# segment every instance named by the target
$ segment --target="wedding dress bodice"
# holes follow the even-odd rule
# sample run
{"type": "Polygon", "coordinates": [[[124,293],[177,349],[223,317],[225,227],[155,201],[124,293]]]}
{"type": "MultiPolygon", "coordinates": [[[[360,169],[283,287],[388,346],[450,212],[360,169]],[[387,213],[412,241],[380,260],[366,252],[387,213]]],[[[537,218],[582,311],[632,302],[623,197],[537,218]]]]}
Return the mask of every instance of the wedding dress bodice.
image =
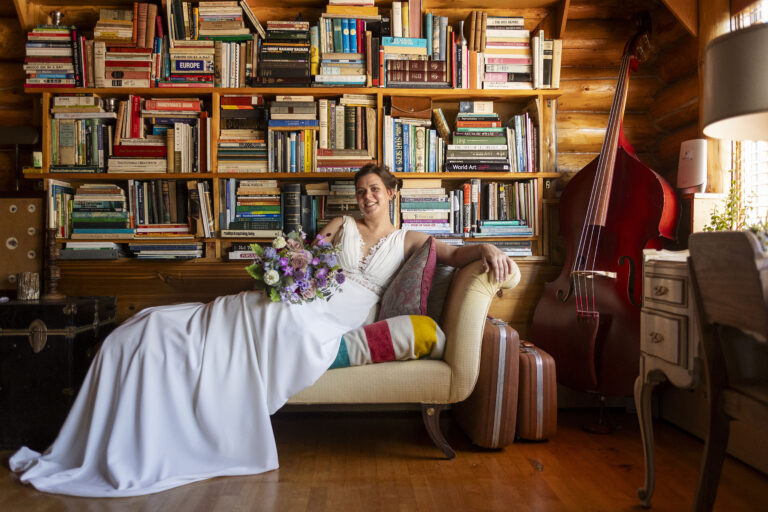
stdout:
{"type": "Polygon", "coordinates": [[[404,242],[406,231],[397,229],[381,239],[371,247],[367,255],[363,254],[364,241],[358,229],[356,221],[352,217],[344,216],[340,237],[341,248],[340,257],[340,263],[345,273],[347,278],[367,288],[380,296],[402,264],[404,259],[404,242]]]}

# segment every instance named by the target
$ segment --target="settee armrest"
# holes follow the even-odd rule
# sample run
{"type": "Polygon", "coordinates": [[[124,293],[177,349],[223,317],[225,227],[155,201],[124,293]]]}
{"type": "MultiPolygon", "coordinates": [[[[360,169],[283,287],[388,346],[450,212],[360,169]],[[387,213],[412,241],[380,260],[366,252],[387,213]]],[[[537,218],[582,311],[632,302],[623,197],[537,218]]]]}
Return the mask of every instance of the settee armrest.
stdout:
{"type": "Polygon", "coordinates": [[[513,270],[503,284],[493,280],[493,274],[484,272],[482,261],[478,260],[457,270],[454,276],[443,308],[441,326],[446,335],[446,343],[444,360],[451,368],[451,386],[449,402],[454,403],[464,400],[472,391],[478,378],[483,330],[491,302],[500,288],[514,288],[520,282],[520,270],[513,262],[513,270]]]}

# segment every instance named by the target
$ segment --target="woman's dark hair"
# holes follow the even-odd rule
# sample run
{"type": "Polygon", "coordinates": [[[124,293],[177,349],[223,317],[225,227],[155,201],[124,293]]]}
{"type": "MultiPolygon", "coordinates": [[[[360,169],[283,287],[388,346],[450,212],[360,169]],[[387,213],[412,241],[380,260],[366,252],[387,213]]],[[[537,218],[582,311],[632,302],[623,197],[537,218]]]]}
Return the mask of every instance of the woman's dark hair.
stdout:
{"type": "Polygon", "coordinates": [[[395,190],[397,187],[397,180],[393,174],[389,171],[388,167],[384,165],[380,166],[374,163],[364,165],[359,171],[357,171],[354,176],[355,188],[360,178],[370,174],[374,174],[380,177],[383,183],[388,190],[395,190]]]}

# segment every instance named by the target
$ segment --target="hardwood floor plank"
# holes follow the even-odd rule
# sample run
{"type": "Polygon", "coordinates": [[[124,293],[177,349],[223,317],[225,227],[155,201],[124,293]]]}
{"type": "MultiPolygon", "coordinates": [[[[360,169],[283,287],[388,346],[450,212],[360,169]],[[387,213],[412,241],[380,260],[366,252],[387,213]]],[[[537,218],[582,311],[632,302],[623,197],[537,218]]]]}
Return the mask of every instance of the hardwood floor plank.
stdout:
{"type": "MultiPolygon", "coordinates": [[[[311,512],[337,512],[349,510],[375,512],[573,511],[640,511],[636,491],[643,483],[644,471],[639,430],[635,415],[614,413],[610,419],[620,428],[604,437],[584,432],[580,426],[594,419],[592,413],[561,411],[557,437],[545,443],[519,442],[500,451],[475,448],[447,415],[442,426],[447,438],[458,454],[454,461],[446,460],[429,439],[418,412],[384,412],[280,413],[273,418],[281,469],[260,475],[214,479],[143,497],[116,499],[85,499],[44,494],[22,484],[7,468],[8,451],[0,453],[6,462],[0,470],[0,509],[4,512],[102,512],[173,511],[230,512],[248,511],[311,512]]],[[[665,423],[655,423],[657,472],[656,489],[652,502],[654,512],[689,510],[692,506],[703,442],[665,423]]],[[[759,511],[768,509],[768,478],[731,458],[727,458],[714,510],[723,511],[759,511]]]]}

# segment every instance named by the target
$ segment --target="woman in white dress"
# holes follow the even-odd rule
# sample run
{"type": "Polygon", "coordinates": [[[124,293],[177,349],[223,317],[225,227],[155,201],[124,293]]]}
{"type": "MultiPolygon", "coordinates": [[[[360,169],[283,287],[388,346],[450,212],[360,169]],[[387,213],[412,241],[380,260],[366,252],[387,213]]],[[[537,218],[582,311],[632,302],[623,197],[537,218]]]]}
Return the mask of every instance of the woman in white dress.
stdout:
{"type": "MultiPolygon", "coordinates": [[[[278,468],[278,458],[269,416],[279,409],[292,395],[315,382],[334,361],[342,334],[361,326],[404,260],[428,238],[424,233],[396,230],[389,220],[389,206],[396,184],[393,174],[370,164],[355,174],[356,196],[363,220],[345,217],[332,220],[322,234],[340,245],[340,261],[347,279],[329,301],[315,301],[299,305],[268,302],[260,292],[249,291],[218,298],[209,304],[193,303],[144,309],[111,332],[93,362],[75,402],[55,442],[43,455],[23,447],[10,458],[11,469],[21,473],[21,481],[47,492],[80,496],[120,497],[148,494],[216,476],[256,474],[278,468]]],[[[437,261],[458,267],[480,258],[500,281],[512,271],[511,261],[492,245],[453,247],[437,242],[437,261]]]]}

